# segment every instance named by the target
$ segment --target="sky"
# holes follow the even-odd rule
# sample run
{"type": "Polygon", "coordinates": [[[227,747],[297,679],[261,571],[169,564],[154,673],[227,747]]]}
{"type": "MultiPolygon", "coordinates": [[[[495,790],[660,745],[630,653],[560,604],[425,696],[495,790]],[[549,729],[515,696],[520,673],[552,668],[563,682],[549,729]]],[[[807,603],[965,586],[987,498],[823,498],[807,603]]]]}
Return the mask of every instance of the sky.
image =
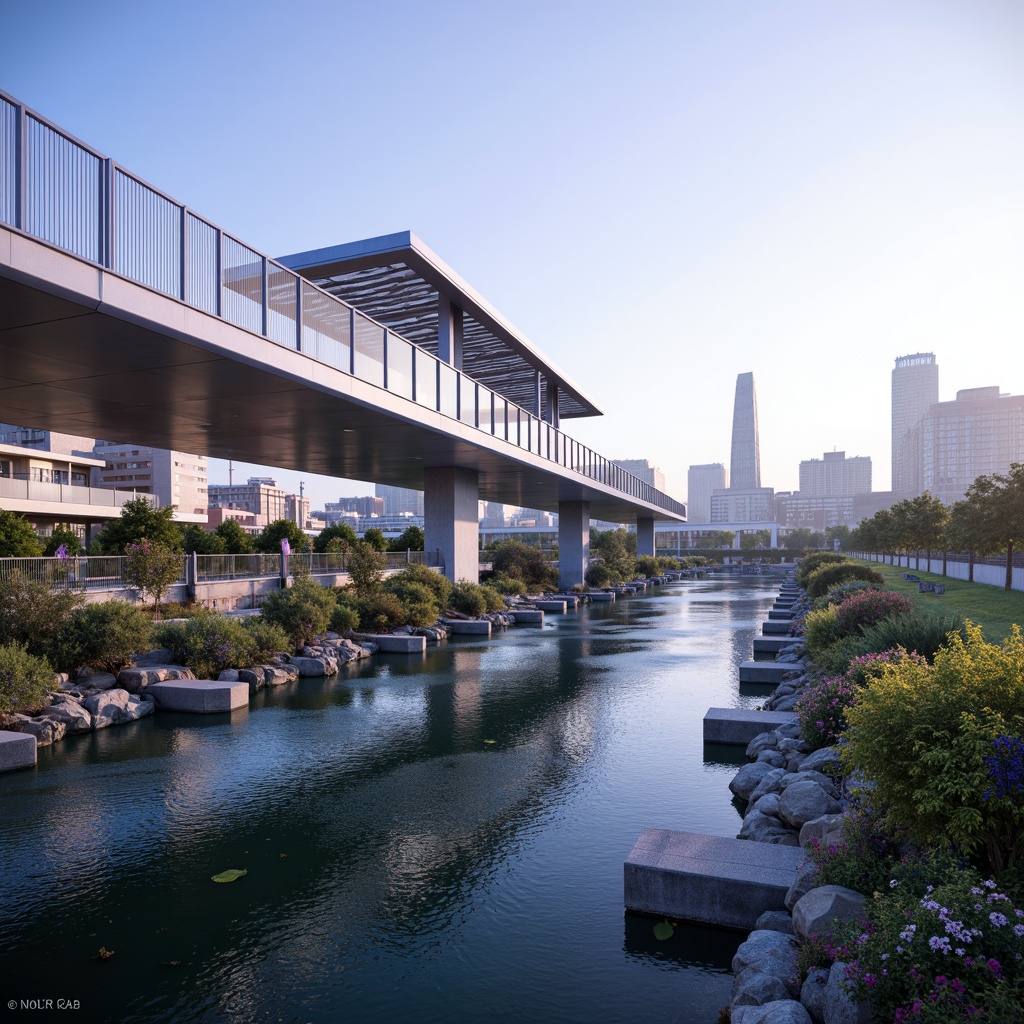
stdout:
{"type": "MultiPolygon", "coordinates": [[[[562,423],[572,436],[610,458],[647,458],[665,472],[669,494],[684,499],[688,465],[728,461],[736,374],[753,371],[758,392],[762,485],[795,491],[800,461],[834,450],[872,458],[874,490],[890,487],[890,375],[897,355],[935,352],[943,401],[962,388],[994,385],[1024,395],[1024,4],[1018,0],[740,0],[477,2],[306,2],[290,10],[278,3],[0,0],[0,88],[257,249],[274,256],[407,229],[415,233],[598,403],[605,416],[562,423]]],[[[235,479],[270,474],[296,492],[301,477],[315,509],[343,494],[370,493],[369,485],[235,464],[235,479]]],[[[211,459],[210,482],[227,483],[227,464],[211,459]]]]}

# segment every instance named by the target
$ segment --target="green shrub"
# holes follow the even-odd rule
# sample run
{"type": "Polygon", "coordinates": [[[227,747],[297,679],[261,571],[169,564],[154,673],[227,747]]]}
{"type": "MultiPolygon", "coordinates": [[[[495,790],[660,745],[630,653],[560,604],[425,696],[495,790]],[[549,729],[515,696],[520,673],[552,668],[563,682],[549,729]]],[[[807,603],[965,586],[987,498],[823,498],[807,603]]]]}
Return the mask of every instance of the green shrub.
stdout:
{"type": "Polygon", "coordinates": [[[242,618],[241,623],[243,628],[253,641],[256,649],[255,654],[257,663],[263,662],[275,654],[288,651],[290,644],[290,638],[280,626],[265,619],[261,615],[242,618]]]}
{"type": "Polygon", "coordinates": [[[137,654],[147,648],[152,627],[152,620],[148,611],[143,607],[116,600],[90,604],[75,610],[64,628],[54,635],[49,644],[48,658],[60,671],[71,672],[83,666],[92,666],[116,675],[121,669],[133,663],[137,654]]]}
{"type": "Polygon", "coordinates": [[[885,588],[885,580],[879,573],[865,566],[851,561],[841,563],[821,565],[807,577],[806,590],[812,599],[822,597],[839,584],[855,580],[866,581],[879,590],[885,588]]]}
{"type": "MultiPolygon", "coordinates": [[[[186,665],[201,679],[216,679],[221,671],[230,668],[248,668],[262,660],[256,627],[245,628],[240,620],[216,612],[194,617],[183,623],[167,623],[154,626],[154,639],[160,646],[168,648],[174,661],[186,665]]],[[[278,626],[269,626],[276,634],[278,639],[288,640],[278,626]]],[[[258,629],[266,629],[269,625],[265,623],[258,629]]]]}
{"type": "Polygon", "coordinates": [[[46,657],[50,649],[53,638],[66,629],[74,610],[84,602],[81,592],[62,588],[53,588],[48,584],[31,580],[24,574],[16,570],[7,577],[0,579],[0,644],[17,644],[25,647],[29,654],[46,657]]]}
{"type": "Polygon", "coordinates": [[[895,591],[869,589],[847,597],[836,609],[836,622],[843,636],[850,636],[861,632],[883,619],[910,614],[915,608],[913,599],[895,591]]]}
{"type": "Polygon", "coordinates": [[[380,589],[384,573],[387,567],[387,556],[364,540],[357,542],[347,560],[347,568],[354,592],[361,598],[366,597],[380,589]]]}
{"type": "Polygon", "coordinates": [[[442,573],[421,564],[410,564],[400,572],[389,578],[386,582],[385,589],[390,589],[402,582],[417,583],[428,587],[434,595],[435,601],[439,609],[443,609],[447,607],[448,598],[452,587],[451,581],[442,573]]]}
{"type": "Polygon", "coordinates": [[[954,633],[948,646],[936,654],[933,667],[909,657],[885,668],[846,713],[848,724],[842,762],[848,770],[860,772],[875,785],[869,797],[874,806],[887,806],[892,820],[907,827],[913,838],[926,842],[942,836],[970,857],[985,858],[996,875],[1011,864],[1024,839],[1024,792],[999,793],[992,770],[993,742],[999,738],[1024,736],[1024,639],[1018,626],[1001,646],[985,643],[979,628],[967,622],[967,640],[954,633]]]}
{"type": "Polygon", "coordinates": [[[840,885],[869,896],[874,892],[888,889],[901,858],[900,849],[906,838],[904,834],[869,808],[857,807],[843,816],[839,841],[826,845],[820,840],[813,838],[807,847],[808,858],[818,866],[819,875],[816,885],[840,885]]]}
{"type": "Polygon", "coordinates": [[[867,653],[902,648],[907,651],[919,653],[931,663],[938,651],[947,645],[949,634],[955,634],[965,638],[964,621],[955,611],[944,614],[919,611],[914,611],[909,614],[881,620],[864,631],[854,644],[854,653],[867,653]]]}
{"type": "Polygon", "coordinates": [[[852,705],[858,689],[846,674],[835,676],[827,676],[810,685],[804,692],[795,708],[803,739],[815,749],[832,745],[837,741],[845,729],[845,711],[852,705]]]}
{"type": "Polygon", "coordinates": [[[262,603],[261,614],[265,620],[282,628],[294,647],[306,646],[327,631],[336,602],[335,593],[308,578],[297,579],[291,588],[274,592],[262,603]]]}
{"type": "Polygon", "coordinates": [[[11,714],[34,712],[49,703],[49,694],[54,688],[54,671],[47,660],[28,653],[24,647],[18,644],[9,643],[0,646],[0,717],[11,714]]]}
{"type": "Polygon", "coordinates": [[[546,556],[540,548],[525,544],[520,541],[507,541],[494,545],[492,559],[493,569],[497,575],[520,579],[530,588],[540,588],[557,585],[558,577],[557,570],[551,567],[546,556]]]}
{"type": "Polygon", "coordinates": [[[515,596],[522,595],[527,592],[527,586],[523,580],[516,578],[494,574],[486,580],[486,585],[497,592],[502,595],[515,596]]]}
{"type": "Polygon", "coordinates": [[[435,592],[426,585],[410,579],[402,573],[386,581],[385,593],[392,594],[400,601],[404,609],[402,624],[418,627],[429,626],[437,622],[440,611],[435,592]]]}
{"type": "Polygon", "coordinates": [[[504,597],[499,591],[488,584],[481,584],[480,589],[485,601],[485,611],[490,612],[504,611],[505,607],[504,597]]]}
{"type": "Polygon", "coordinates": [[[836,607],[829,607],[824,609],[809,612],[804,619],[804,639],[807,653],[813,660],[823,651],[844,638],[836,621],[836,607]]]}
{"type": "Polygon", "coordinates": [[[846,556],[835,552],[821,551],[801,557],[797,570],[797,582],[799,586],[806,589],[809,576],[820,567],[826,564],[837,563],[848,563],[852,561],[846,556]]]}
{"type": "Polygon", "coordinates": [[[816,609],[826,607],[832,604],[839,604],[855,594],[874,588],[868,582],[856,580],[841,584],[829,591],[824,597],[816,599],[811,605],[816,609]]]}
{"type": "MultiPolygon", "coordinates": [[[[406,624],[407,611],[405,605],[395,594],[381,591],[360,599],[359,619],[363,630],[372,633],[387,633],[399,626],[406,624]]],[[[437,621],[435,616],[431,621],[437,621]]]]}
{"type": "Polygon", "coordinates": [[[636,557],[636,571],[645,578],[660,576],[662,570],[658,559],[653,556],[646,555],[636,557]]]}
{"type": "Polygon", "coordinates": [[[452,588],[447,607],[464,615],[477,616],[484,614],[487,609],[487,601],[479,585],[464,580],[459,582],[452,588]]]}
{"type": "Polygon", "coordinates": [[[358,631],[360,624],[360,615],[358,609],[352,605],[339,603],[332,614],[330,622],[330,630],[343,635],[351,631],[358,631]]]}
{"type": "Polygon", "coordinates": [[[607,587],[612,582],[612,573],[607,564],[603,561],[592,561],[588,566],[584,576],[586,583],[592,587],[599,588],[607,587]]]}

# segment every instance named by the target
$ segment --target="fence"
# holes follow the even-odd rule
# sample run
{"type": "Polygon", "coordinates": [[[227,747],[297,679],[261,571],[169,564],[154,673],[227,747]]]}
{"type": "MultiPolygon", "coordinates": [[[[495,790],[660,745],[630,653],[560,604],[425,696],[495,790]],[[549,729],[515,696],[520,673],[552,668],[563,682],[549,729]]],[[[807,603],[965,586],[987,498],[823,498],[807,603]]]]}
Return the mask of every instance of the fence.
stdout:
{"type": "MultiPolygon", "coordinates": [[[[850,553],[855,556],[870,561],[943,575],[943,557],[934,553],[929,561],[926,553],[906,555],[885,555],[874,553],[850,553]]],[[[973,582],[1005,588],[1006,562],[1004,558],[976,558],[974,562],[973,582]]],[[[962,554],[952,556],[947,553],[945,572],[946,577],[967,581],[970,574],[969,556],[962,554]]],[[[1024,591],[1024,560],[1018,560],[1018,556],[1014,556],[1013,561],[1011,590],[1024,591]]]]}
{"type": "MultiPolygon", "coordinates": [[[[38,583],[87,590],[118,590],[126,587],[123,577],[125,558],[121,556],[82,556],[65,558],[49,557],[18,558],[14,557],[0,558],[0,579],[7,581],[16,576],[38,583]]],[[[185,583],[185,560],[183,555],[181,573],[178,582],[185,583]]]]}
{"type": "Polygon", "coordinates": [[[188,305],[483,432],[588,478],[677,515],[685,516],[685,506],[576,441],[551,424],[503,397],[204,219],[0,91],[0,222],[188,305]]]}

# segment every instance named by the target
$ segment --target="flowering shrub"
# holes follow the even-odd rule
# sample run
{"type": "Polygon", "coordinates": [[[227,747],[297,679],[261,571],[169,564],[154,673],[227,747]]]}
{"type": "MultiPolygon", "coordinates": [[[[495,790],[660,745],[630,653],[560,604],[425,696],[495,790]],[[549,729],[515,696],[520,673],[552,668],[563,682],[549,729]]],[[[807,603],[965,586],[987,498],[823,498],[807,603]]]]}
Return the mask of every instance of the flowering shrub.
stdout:
{"type": "Polygon", "coordinates": [[[838,605],[855,594],[874,589],[870,583],[863,581],[852,581],[840,585],[830,590],[824,598],[820,599],[822,607],[832,604],[838,605]]]}
{"type": "Polygon", "coordinates": [[[859,688],[845,675],[824,678],[807,688],[795,708],[803,739],[816,749],[834,744],[846,728],[844,714],[852,704],[859,688]]]}
{"type": "Polygon", "coordinates": [[[813,599],[822,597],[839,584],[852,581],[864,581],[879,589],[885,586],[885,580],[879,573],[865,566],[851,561],[821,565],[807,576],[806,588],[809,596],[813,599]]]}
{"type": "Polygon", "coordinates": [[[923,894],[919,887],[896,878],[868,904],[868,919],[862,926],[845,929],[848,985],[856,999],[871,998],[875,1019],[896,1021],[945,1022],[978,1019],[1008,1023],[1024,1020],[1024,914],[993,880],[982,881],[974,872],[954,869],[942,873],[936,886],[928,885],[923,894]]]}
{"type": "Polygon", "coordinates": [[[918,665],[926,665],[925,659],[917,653],[909,653],[901,649],[897,649],[862,655],[852,658],[846,676],[859,687],[870,685],[871,681],[882,677],[886,666],[900,664],[906,661],[918,665]]]}
{"type": "Polygon", "coordinates": [[[920,866],[920,857],[909,852],[901,858],[900,847],[903,835],[869,808],[859,807],[843,816],[839,841],[827,844],[814,838],[807,847],[809,858],[817,865],[819,873],[817,885],[839,885],[867,894],[885,888],[895,873],[902,875],[915,872],[920,866]]]}
{"type": "Polygon", "coordinates": [[[184,623],[168,622],[154,628],[154,641],[169,650],[173,661],[187,666],[201,679],[216,679],[221,671],[228,668],[246,668],[257,663],[260,653],[256,635],[245,628],[239,620],[215,613],[194,616],[184,623]]]}
{"type": "Polygon", "coordinates": [[[859,633],[883,619],[895,616],[908,614],[914,610],[914,602],[911,598],[895,591],[877,590],[866,590],[846,598],[836,609],[836,620],[838,628],[844,636],[859,633]]]}

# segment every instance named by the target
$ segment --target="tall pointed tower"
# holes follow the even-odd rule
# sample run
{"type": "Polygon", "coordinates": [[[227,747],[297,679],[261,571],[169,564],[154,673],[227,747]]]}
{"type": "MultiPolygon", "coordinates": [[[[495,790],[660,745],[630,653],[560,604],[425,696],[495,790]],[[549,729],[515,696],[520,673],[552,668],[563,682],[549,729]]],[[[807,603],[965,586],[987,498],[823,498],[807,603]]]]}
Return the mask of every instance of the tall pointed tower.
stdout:
{"type": "Polygon", "coordinates": [[[738,374],[735,394],[729,488],[747,490],[761,487],[758,423],[756,392],[753,373],[738,374]]]}

